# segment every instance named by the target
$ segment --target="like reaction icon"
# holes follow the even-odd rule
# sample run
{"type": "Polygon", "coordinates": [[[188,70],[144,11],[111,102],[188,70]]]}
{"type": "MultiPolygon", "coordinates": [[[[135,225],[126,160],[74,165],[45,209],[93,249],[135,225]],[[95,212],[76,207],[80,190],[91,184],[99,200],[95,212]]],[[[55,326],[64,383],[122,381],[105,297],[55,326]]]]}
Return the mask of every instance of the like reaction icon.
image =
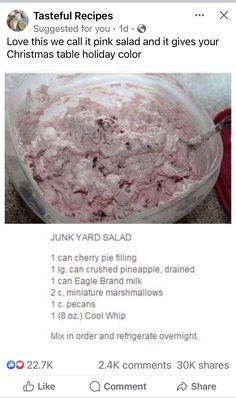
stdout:
{"type": "Polygon", "coordinates": [[[16,365],[14,361],[13,360],[9,360],[6,365],[7,365],[7,368],[11,370],[12,369],[14,369],[16,365]]]}

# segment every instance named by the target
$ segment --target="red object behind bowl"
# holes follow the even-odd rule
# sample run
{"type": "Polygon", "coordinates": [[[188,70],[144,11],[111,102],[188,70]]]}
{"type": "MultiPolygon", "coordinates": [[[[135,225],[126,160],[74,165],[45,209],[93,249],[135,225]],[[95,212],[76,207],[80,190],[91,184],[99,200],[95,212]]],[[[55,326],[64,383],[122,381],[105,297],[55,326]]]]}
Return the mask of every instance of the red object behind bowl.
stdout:
{"type": "MultiPolygon", "coordinates": [[[[222,128],[221,135],[223,143],[223,156],[220,173],[215,187],[217,192],[218,199],[229,219],[231,220],[231,126],[223,129],[222,128]]],[[[215,116],[214,120],[215,124],[220,122],[223,118],[231,114],[231,109],[226,109],[215,116]]]]}

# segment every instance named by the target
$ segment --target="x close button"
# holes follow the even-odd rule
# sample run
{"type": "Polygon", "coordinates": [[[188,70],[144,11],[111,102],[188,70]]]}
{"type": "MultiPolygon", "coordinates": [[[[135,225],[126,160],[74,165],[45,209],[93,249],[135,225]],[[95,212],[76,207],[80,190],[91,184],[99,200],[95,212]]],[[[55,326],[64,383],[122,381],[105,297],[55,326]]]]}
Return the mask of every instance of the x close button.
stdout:
{"type": "Polygon", "coordinates": [[[228,20],[229,19],[228,16],[229,11],[225,11],[225,12],[220,11],[220,20],[223,19],[227,19],[228,20]]]}

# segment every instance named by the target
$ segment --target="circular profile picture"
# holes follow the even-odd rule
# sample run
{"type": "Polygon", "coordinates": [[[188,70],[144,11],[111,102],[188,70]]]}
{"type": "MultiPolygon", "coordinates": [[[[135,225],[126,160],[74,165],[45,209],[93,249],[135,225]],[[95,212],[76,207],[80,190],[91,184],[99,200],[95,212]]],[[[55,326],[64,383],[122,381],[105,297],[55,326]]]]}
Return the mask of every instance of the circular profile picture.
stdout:
{"type": "Polygon", "coordinates": [[[20,10],[14,10],[8,14],[7,20],[7,24],[10,29],[17,32],[23,31],[28,25],[29,21],[27,14],[24,11],[20,10]]]}

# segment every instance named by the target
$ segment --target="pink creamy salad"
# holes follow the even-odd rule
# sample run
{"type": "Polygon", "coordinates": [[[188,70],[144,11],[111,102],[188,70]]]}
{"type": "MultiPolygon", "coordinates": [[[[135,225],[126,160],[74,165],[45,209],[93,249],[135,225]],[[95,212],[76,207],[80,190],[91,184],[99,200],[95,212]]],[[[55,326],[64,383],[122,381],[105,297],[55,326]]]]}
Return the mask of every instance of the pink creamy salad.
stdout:
{"type": "Polygon", "coordinates": [[[176,103],[175,99],[166,98],[156,90],[152,90],[133,84],[122,82],[93,86],[54,92],[46,85],[41,85],[33,94],[29,89],[26,101],[19,113],[16,123],[22,156],[29,167],[35,180],[39,186],[45,199],[62,214],[82,222],[91,222],[110,221],[125,217],[133,213],[157,206],[186,191],[196,181],[200,180],[207,171],[208,161],[204,145],[198,148],[192,148],[179,140],[191,138],[198,134],[189,115],[176,103]]]}

